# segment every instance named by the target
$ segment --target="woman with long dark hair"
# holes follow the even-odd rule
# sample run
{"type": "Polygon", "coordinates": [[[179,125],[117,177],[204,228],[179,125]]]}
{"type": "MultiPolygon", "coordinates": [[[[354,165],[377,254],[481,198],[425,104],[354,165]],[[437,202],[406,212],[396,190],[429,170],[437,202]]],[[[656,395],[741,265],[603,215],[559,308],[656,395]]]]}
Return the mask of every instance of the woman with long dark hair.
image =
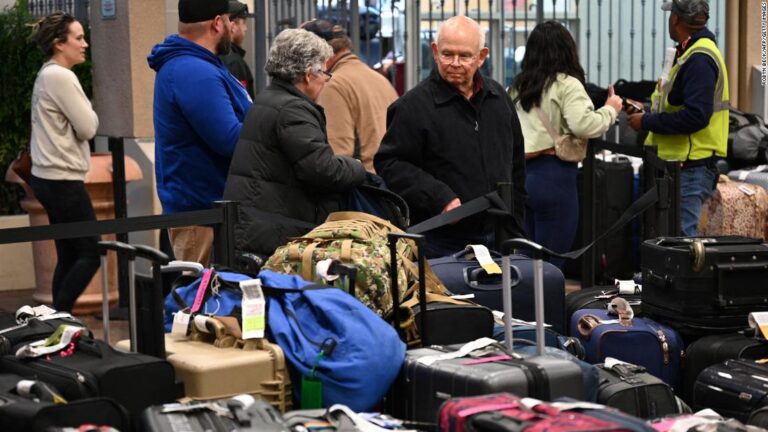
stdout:
{"type": "MultiPolygon", "coordinates": [[[[578,222],[579,208],[576,185],[577,163],[564,161],[556,157],[553,138],[548,129],[549,125],[557,135],[571,134],[580,138],[593,138],[601,135],[613,124],[622,105],[621,98],[615,95],[611,86],[605,106],[596,111],[585,89],[585,73],[580,64],[575,42],[568,30],[558,22],[548,21],[535,26],[527,41],[525,55],[521,64],[522,71],[515,79],[510,89],[520,120],[525,141],[526,163],[526,187],[528,194],[525,220],[527,235],[534,241],[558,252],[565,252],[572,246],[578,222]]],[[[554,265],[562,266],[562,260],[553,260],[554,265]]]]}
{"type": "MultiPolygon", "coordinates": [[[[87,45],[82,25],[70,15],[62,12],[56,12],[39,20],[34,26],[32,38],[39,46],[47,58],[38,73],[32,94],[31,115],[31,136],[30,143],[32,163],[32,175],[30,183],[35,195],[47,212],[51,224],[70,222],[97,220],[84,181],[90,166],[90,149],[88,141],[95,136],[99,124],[98,119],[75,74],[71,71],[72,67],[85,61],[87,45]]],[[[99,257],[97,249],[98,235],[84,238],[56,240],[57,261],[52,284],[53,306],[60,311],[71,311],[76,300],[86,287],[99,267],[99,257]]]]}

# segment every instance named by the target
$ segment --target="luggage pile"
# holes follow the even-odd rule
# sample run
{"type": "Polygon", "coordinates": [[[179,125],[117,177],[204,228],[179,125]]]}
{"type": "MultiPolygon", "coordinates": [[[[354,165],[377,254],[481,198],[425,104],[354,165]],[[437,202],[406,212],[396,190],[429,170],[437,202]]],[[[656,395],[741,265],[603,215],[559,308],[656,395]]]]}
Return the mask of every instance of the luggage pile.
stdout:
{"type": "MultiPolygon", "coordinates": [[[[277,252],[257,274],[172,261],[162,253],[143,246],[103,241],[101,249],[152,261],[154,287],[131,294],[130,339],[117,342],[97,339],[78,318],[40,306],[0,314],[0,430],[63,430],[89,424],[105,431],[237,430],[242,431],[354,431],[415,430],[464,431],[594,431],[763,430],[768,424],[768,346],[763,330],[768,328],[768,246],[759,240],[735,236],[704,238],[658,238],[642,243],[642,282],[625,281],[618,286],[596,287],[565,295],[563,274],[544,260],[553,253],[525,239],[506,240],[498,253],[476,245],[428,263],[420,253],[425,238],[367,217],[349,221],[335,214],[331,228],[297,240],[277,252]],[[161,272],[187,271],[163,300],[161,272]],[[353,242],[368,242],[376,236],[375,261],[353,242]],[[530,258],[514,253],[527,249],[530,258]]],[[[108,327],[108,310],[105,305],[105,331],[108,327]]]]}

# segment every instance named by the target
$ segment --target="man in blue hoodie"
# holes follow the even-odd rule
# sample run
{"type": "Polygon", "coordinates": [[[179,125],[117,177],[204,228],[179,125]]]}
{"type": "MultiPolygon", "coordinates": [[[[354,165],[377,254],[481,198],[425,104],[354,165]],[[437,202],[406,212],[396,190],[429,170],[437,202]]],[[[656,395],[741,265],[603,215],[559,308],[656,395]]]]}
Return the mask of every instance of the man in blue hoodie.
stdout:
{"type": "Polygon", "coordinates": [[[715,35],[705,27],[710,16],[708,0],[667,0],[661,6],[662,10],[671,12],[668,20],[670,37],[678,43],[674,63],[667,74],[661,77],[652,96],[651,112],[633,114],[628,117],[629,125],[636,130],[644,129],[650,132],[645,145],[657,146],[660,159],[680,161],[681,166],[680,185],[680,195],[681,231],[684,236],[695,236],[703,202],[711,195],[716,184],[718,171],[715,165],[718,158],[725,158],[727,149],[729,92],[727,71],[724,60],[716,44],[715,35]]]}
{"type": "MultiPolygon", "coordinates": [[[[149,66],[157,72],[154,91],[155,165],[158,195],[165,214],[213,208],[214,201],[221,200],[230,163],[243,121],[251,105],[251,100],[243,87],[217,56],[228,52],[231,44],[228,0],[179,0],[179,34],[168,36],[162,43],[155,46],[148,58],[149,66]]],[[[194,226],[168,230],[176,259],[200,262],[207,266],[213,239],[212,228],[194,226]]]]}

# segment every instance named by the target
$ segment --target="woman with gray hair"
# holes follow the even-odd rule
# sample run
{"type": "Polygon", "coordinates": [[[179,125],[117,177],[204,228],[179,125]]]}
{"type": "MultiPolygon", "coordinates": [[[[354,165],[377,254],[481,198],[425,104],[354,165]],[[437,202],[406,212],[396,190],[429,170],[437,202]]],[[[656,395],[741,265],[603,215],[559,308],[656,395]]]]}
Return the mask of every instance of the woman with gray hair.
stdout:
{"type": "Polygon", "coordinates": [[[240,222],[236,227],[237,247],[240,251],[269,256],[290,237],[303,235],[308,229],[272,221],[267,222],[254,216],[254,210],[280,215],[314,224],[322,223],[330,212],[338,210],[338,204],[341,194],[363,183],[365,176],[365,169],[360,161],[346,156],[335,156],[327,140],[324,110],[314,102],[331,76],[324,68],[325,63],[332,55],[332,50],[326,42],[314,34],[301,29],[283,30],[274,40],[264,69],[272,79],[270,86],[256,96],[244,123],[231,164],[223,199],[240,201],[240,222]]]}

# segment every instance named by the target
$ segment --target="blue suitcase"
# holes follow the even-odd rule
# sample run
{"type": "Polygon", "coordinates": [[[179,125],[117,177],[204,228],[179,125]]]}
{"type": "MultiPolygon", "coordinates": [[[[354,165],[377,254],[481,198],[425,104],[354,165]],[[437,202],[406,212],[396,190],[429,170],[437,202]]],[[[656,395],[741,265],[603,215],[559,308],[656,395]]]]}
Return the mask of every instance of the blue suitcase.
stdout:
{"type": "MultiPolygon", "coordinates": [[[[503,311],[501,275],[488,275],[475,258],[473,250],[469,248],[453,255],[429,260],[429,265],[437,276],[452,293],[461,295],[474,294],[472,301],[497,311],[503,311]]],[[[511,255],[513,316],[518,319],[531,322],[535,321],[534,306],[533,271],[533,260],[525,256],[511,255]]],[[[544,275],[545,321],[556,333],[567,334],[565,310],[565,281],[562,272],[554,265],[544,261],[544,275]]],[[[490,252],[495,262],[501,266],[501,255],[495,252],[490,252]]]]}
{"type": "Polygon", "coordinates": [[[677,390],[679,382],[683,342],[679,333],[670,327],[657,323],[650,319],[634,317],[630,328],[616,322],[617,316],[609,315],[606,309],[585,309],[575,312],[571,319],[571,335],[579,338],[585,349],[585,360],[593,364],[604,363],[606,356],[647,368],[647,372],[661,379],[677,390]],[[589,315],[596,317],[598,321],[583,317],[589,315]]]}

